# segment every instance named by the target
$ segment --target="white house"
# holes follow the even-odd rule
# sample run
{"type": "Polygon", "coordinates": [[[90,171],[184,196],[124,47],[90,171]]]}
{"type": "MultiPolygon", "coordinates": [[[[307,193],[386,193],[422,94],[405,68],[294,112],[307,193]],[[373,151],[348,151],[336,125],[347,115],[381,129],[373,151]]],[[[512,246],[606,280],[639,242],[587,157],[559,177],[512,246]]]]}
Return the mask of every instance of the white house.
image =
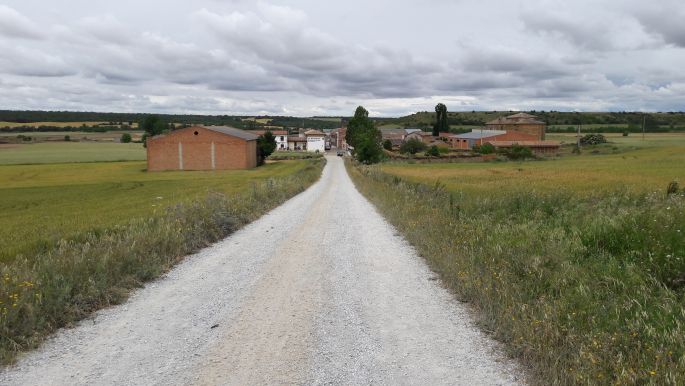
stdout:
{"type": "MultiPolygon", "coordinates": [[[[276,144],[276,150],[288,150],[288,132],[284,130],[273,130],[271,132],[275,138],[276,144]]],[[[253,133],[257,135],[262,135],[268,130],[254,130],[253,133]]]]}
{"type": "Polygon", "coordinates": [[[322,132],[317,130],[310,130],[303,133],[306,138],[306,150],[310,152],[321,152],[321,153],[325,152],[325,139],[326,135],[322,132]]]}

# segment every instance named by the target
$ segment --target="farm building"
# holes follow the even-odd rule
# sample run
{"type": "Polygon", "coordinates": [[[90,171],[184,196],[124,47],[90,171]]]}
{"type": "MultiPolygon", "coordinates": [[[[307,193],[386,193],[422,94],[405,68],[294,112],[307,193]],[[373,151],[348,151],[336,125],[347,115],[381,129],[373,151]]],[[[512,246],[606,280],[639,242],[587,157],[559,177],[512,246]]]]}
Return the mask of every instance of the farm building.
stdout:
{"type": "Polygon", "coordinates": [[[481,145],[489,141],[534,141],[538,138],[534,135],[515,131],[493,130],[472,130],[471,132],[457,135],[452,135],[447,137],[452,148],[466,150],[470,150],[476,145],[481,145]]]}
{"type": "Polygon", "coordinates": [[[545,130],[546,124],[543,122],[536,119],[536,116],[525,113],[519,113],[505,117],[501,117],[492,121],[486,123],[486,128],[490,130],[500,130],[510,132],[518,132],[526,134],[533,135],[535,140],[544,140],[545,136],[545,130]]]}
{"type": "Polygon", "coordinates": [[[288,131],[284,130],[254,130],[250,132],[255,134],[259,136],[264,135],[267,131],[271,131],[272,135],[273,135],[276,142],[276,150],[288,150],[288,131]]]}
{"type": "Polygon", "coordinates": [[[257,166],[257,135],[249,132],[230,127],[220,126],[195,126],[174,131],[147,139],[147,171],[179,170],[210,170],[243,169],[253,168],[257,166]]]}
{"type": "Polygon", "coordinates": [[[534,154],[554,154],[558,152],[560,147],[560,143],[556,141],[507,141],[489,140],[485,143],[488,143],[495,147],[498,150],[511,147],[515,145],[530,148],[534,154]]]}
{"type": "Polygon", "coordinates": [[[316,130],[310,130],[303,133],[307,141],[306,150],[310,152],[325,152],[325,142],[326,134],[320,131],[316,130]]]}

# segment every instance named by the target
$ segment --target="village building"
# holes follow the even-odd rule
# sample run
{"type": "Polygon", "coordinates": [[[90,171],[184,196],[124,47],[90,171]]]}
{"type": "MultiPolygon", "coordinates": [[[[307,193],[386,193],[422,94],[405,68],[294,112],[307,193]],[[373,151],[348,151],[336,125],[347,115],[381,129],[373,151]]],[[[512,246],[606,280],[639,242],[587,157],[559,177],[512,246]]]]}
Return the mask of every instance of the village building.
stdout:
{"type": "Polygon", "coordinates": [[[535,140],[545,140],[545,134],[546,126],[545,122],[539,121],[536,116],[525,113],[518,113],[513,115],[498,118],[492,121],[486,123],[486,128],[490,130],[500,130],[510,132],[518,132],[531,135],[535,137],[535,140]]]}
{"type": "Polygon", "coordinates": [[[326,134],[320,131],[316,130],[310,130],[303,133],[306,138],[306,150],[310,152],[325,152],[326,150],[325,139],[326,141],[326,134]]]}
{"type": "Polygon", "coordinates": [[[255,130],[250,132],[260,136],[264,135],[267,131],[271,131],[271,132],[275,139],[276,143],[276,150],[288,150],[288,130],[255,130]]]}
{"type": "Polygon", "coordinates": [[[250,132],[226,126],[193,126],[150,138],[146,140],[147,152],[147,171],[179,170],[211,170],[244,169],[257,167],[257,142],[258,136],[250,132]]]}
{"type": "Polygon", "coordinates": [[[449,136],[448,140],[452,148],[463,150],[471,150],[475,145],[481,146],[488,141],[533,141],[538,140],[536,136],[530,134],[514,131],[477,129],[467,133],[449,136]]]}

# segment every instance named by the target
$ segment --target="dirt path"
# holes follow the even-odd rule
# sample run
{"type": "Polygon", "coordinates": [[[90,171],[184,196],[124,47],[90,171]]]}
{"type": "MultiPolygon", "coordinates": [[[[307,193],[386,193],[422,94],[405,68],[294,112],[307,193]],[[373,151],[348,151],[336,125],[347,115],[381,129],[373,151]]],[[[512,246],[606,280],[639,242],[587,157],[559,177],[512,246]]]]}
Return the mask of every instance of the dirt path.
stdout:
{"type": "Polygon", "coordinates": [[[39,350],[22,358],[16,366],[0,373],[0,384],[72,385],[77,384],[226,384],[235,385],[258,384],[516,384],[523,381],[516,366],[496,352],[496,345],[473,327],[467,312],[444,290],[414,251],[355,189],[338,157],[330,157],[321,180],[310,189],[225,240],[185,260],[165,277],[137,292],[126,304],[102,311],[75,328],[59,332],[39,350]]]}

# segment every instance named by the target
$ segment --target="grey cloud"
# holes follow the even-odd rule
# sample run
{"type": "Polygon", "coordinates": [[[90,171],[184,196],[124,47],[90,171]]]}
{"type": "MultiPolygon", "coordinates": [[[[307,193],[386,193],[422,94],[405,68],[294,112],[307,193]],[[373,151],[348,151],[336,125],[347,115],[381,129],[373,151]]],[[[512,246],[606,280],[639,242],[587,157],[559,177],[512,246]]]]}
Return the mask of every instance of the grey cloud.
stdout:
{"type": "Polygon", "coordinates": [[[3,35],[11,37],[27,39],[43,39],[45,35],[36,24],[18,12],[16,10],[5,5],[0,4],[0,36],[3,35]]]}

